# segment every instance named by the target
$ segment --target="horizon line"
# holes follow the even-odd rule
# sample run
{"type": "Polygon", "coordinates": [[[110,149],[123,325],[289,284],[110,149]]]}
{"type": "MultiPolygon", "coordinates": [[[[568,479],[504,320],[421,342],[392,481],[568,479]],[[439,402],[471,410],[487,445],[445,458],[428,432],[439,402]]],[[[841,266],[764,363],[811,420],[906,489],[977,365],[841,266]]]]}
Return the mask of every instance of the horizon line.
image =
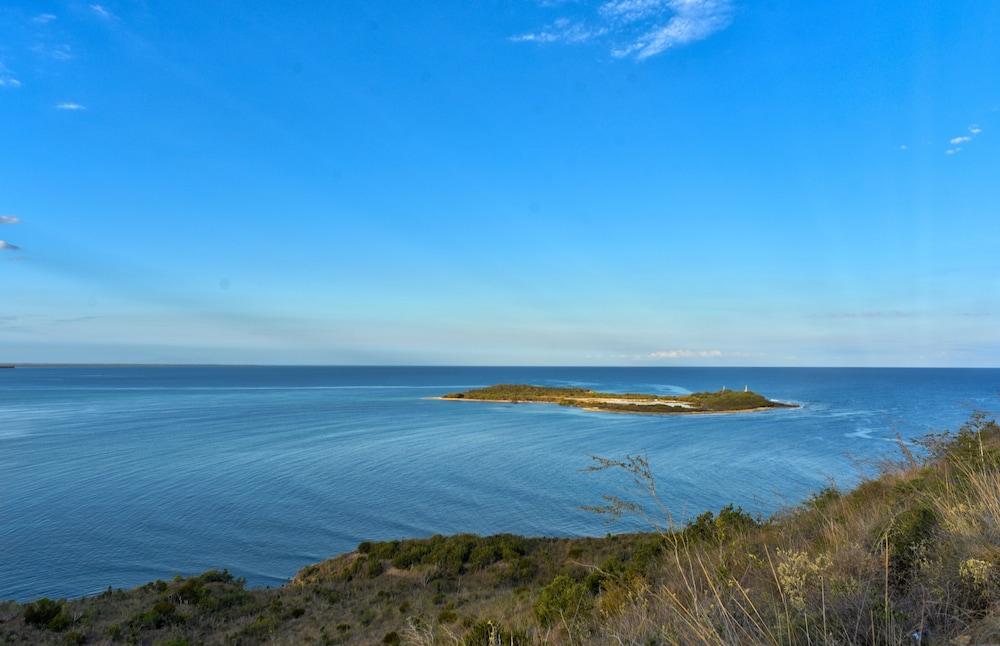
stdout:
{"type": "Polygon", "coordinates": [[[654,365],[550,364],[391,364],[387,363],[359,364],[260,363],[174,362],[0,362],[0,367],[19,368],[94,367],[199,367],[292,368],[518,368],[561,369],[787,369],[798,370],[821,369],[866,370],[999,370],[1000,366],[926,366],[886,365],[882,366],[832,365],[787,366],[779,365],[720,365],[716,366],[694,365],[654,365]]]}

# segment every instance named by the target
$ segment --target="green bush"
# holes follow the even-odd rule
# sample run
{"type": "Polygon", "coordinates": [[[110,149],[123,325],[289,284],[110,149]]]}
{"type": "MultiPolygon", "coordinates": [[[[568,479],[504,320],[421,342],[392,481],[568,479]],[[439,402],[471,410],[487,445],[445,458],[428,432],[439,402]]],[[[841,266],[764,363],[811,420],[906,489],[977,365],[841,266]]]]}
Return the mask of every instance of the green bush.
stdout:
{"type": "Polygon", "coordinates": [[[588,613],[592,602],[591,598],[586,587],[564,575],[559,575],[549,584],[542,589],[534,606],[534,614],[541,624],[546,626],[554,624],[564,619],[569,620],[588,613]]]}
{"type": "Polygon", "coordinates": [[[370,554],[366,561],[365,570],[368,577],[373,578],[377,577],[383,573],[384,567],[382,560],[370,554]]]}
{"type": "Polygon", "coordinates": [[[184,618],[176,613],[176,606],[168,600],[162,599],[157,602],[148,610],[133,617],[130,621],[130,625],[135,629],[157,629],[170,624],[182,622],[184,618]]]}
{"type": "Polygon", "coordinates": [[[685,538],[690,540],[719,543],[727,541],[761,525],[758,521],[740,507],[730,504],[720,509],[718,516],[709,511],[705,512],[696,517],[683,531],[685,538]]]}
{"type": "Polygon", "coordinates": [[[393,540],[393,541],[374,543],[362,543],[359,547],[359,551],[382,560],[392,560],[398,553],[400,546],[400,541],[393,540]],[[366,549],[361,549],[366,545],[366,549]]]}
{"type": "Polygon", "coordinates": [[[62,624],[59,620],[59,616],[63,615],[64,605],[62,602],[57,602],[47,598],[42,598],[35,602],[25,606],[23,615],[25,623],[38,627],[44,627],[54,630],[59,630],[62,624]]]}
{"type": "Polygon", "coordinates": [[[621,576],[626,570],[625,564],[617,557],[606,559],[597,570],[590,572],[584,580],[584,584],[592,595],[596,595],[604,590],[608,581],[621,576]]]}
{"type": "Polygon", "coordinates": [[[915,572],[922,552],[931,541],[937,518],[934,511],[928,507],[917,507],[905,510],[897,516],[887,532],[887,541],[889,553],[891,578],[893,583],[898,587],[904,585],[915,572]]]}
{"type": "Polygon", "coordinates": [[[827,508],[831,504],[842,497],[841,492],[834,486],[829,486],[822,489],[808,498],[805,503],[809,508],[820,510],[827,508]]]}

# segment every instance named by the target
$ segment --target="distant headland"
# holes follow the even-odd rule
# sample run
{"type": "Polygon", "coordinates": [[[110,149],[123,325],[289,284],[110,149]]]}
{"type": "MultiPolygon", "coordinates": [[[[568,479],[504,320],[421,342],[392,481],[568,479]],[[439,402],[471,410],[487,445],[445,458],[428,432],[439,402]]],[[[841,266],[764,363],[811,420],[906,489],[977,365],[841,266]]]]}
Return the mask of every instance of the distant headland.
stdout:
{"type": "Polygon", "coordinates": [[[499,384],[463,392],[446,394],[439,398],[443,400],[504,402],[513,403],[551,403],[595,411],[643,414],[695,414],[749,412],[781,408],[797,408],[797,405],[771,400],[745,387],[741,392],[725,388],[712,392],[697,392],[686,395],[662,395],[635,393],[606,393],[580,388],[567,388],[517,384],[499,384]]]}

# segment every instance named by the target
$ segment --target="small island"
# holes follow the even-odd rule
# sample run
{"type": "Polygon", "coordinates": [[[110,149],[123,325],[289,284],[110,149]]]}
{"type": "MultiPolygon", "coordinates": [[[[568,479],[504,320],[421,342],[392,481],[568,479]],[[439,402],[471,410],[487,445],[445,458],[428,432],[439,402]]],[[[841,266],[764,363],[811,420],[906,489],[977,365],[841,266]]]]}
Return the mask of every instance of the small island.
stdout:
{"type": "Polygon", "coordinates": [[[749,412],[783,408],[797,408],[797,405],[771,400],[746,388],[740,392],[725,388],[712,392],[697,392],[686,395],[663,395],[632,393],[605,393],[582,388],[567,388],[517,384],[499,384],[462,392],[443,395],[440,399],[445,400],[521,403],[551,403],[594,411],[645,414],[695,414],[749,412]]]}

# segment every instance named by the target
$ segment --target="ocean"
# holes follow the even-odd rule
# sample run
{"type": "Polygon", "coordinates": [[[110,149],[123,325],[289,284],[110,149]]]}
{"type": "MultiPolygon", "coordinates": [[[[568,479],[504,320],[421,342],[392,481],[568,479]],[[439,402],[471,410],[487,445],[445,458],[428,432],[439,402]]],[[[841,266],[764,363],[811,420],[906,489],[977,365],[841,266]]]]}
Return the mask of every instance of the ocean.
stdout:
{"type": "Polygon", "coordinates": [[[973,410],[1000,411],[1000,370],[874,369],[396,367],[49,367],[0,370],[0,599],[77,596],[215,568],[226,568],[257,586],[281,584],[303,566],[354,548],[361,541],[465,532],[574,536],[645,529],[649,520],[627,519],[612,525],[580,506],[601,502],[601,494],[638,495],[625,477],[584,472],[592,457],[644,454],[652,464],[662,501],[677,521],[733,503],[763,516],[799,502],[831,482],[848,488],[899,452],[898,442],[958,427],[973,410]],[[668,393],[748,387],[771,398],[801,404],[801,408],[731,415],[658,416],[597,413],[550,405],[438,401],[435,395],[494,383],[583,386],[599,390],[668,393]]]}

